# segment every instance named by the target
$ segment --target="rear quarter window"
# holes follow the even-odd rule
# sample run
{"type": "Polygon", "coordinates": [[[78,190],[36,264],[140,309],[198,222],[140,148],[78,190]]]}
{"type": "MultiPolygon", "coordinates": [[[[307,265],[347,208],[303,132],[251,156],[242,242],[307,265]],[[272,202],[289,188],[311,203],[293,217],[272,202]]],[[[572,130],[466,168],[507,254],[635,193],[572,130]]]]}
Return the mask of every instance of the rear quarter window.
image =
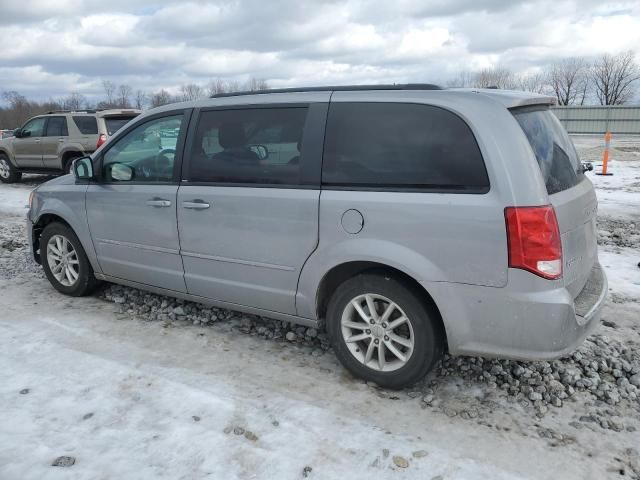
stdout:
{"type": "Polygon", "coordinates": [[[98,133],[98,130],[96,118],[91,116],[73,116],[72,118],[77,127],[82,134],[87,135],[93,135],[98,133]]]}
{"type": "Polygon", "coordinates": [[[330,106],[326,136],[323,164],[322,181],[324,185],[339,187],[434,190],[448,192],[473,193],[484,193],[489,190],[489,180],[480,150],[473,134],[467,124],[455,114],[439,107],[417,104],[389,103],[334,103],[330,106]]]}
{"type": "Polygon", "coordinates": [[[525,134],[534,153],[549,195],[560,192],[575,186],[584,176],[580,163],[578,155],[573,143],[557,118],[548,108],[532,107],[512,110],[512,112],[525,134]]]}

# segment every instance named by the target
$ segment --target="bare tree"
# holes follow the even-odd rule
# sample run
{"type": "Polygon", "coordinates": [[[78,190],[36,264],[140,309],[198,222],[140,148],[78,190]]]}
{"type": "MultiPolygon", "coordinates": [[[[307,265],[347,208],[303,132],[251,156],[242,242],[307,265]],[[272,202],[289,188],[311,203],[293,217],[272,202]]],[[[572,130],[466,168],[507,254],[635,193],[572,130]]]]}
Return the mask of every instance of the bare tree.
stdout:
{"type": "Polygon", "coordinates": [[[62,105],[63,109],[68,110],[81,110],[86,103],[86,99],[84,95],[83,95],[78,92],[72,92],[62,100],[62,105]]]}
{"type": "Polygon", "coordinates": [[[252,77],[245,83],[244,88],[248,91],[263,91],[269,88],[267,81],[263,78],[258,78],[252,77]]]}
{"type": "Polygon", "coordinates": [[[205,96],[205,90],[200,86],[194,83],[183,85],[180,87],[181,95],[183,101],[187,101],[196,100],[205,96]]]}
{"type": "Polygon", "coordinates": [[[150,103],[152,108],[164,105],[171,103],[175,101],[169,92],[164,89],[160,89],[162,90],[155,92],[151,94],[150,99],[150,103]]]}
{"type": "Polygon", "coordinates": [[[227,83],[227,92],[239,92],[245,89],[239,84],[241,83],[237,80],[229,80],[227,83]]]}
{"type": "Polygon", "coordinates": [[[591,76],[594,87],[596,97],[601,105],[616,105],[623,104],[632,98],[635,92],[636,83],[640,77],[640,70],[638,66],[635,62],[635,54],[632,50],[615,55],[605,54],[596,60],[591,70],[591,76]]]}
{"type": "Polygon", "coordinates": [[[472,86],[474,82],[475,75],[473,72],[466,70],[462,70],[457,76],[450,79],[446,82],[446,86],[451,87],[458,87],[463,88],[472,86]]]}
{"type": "Polygon", "coordinates": [[[124,84],[118,85],[116,101],[116,106],[120,108],[129,108],[131,105],[130,101],[130,97],[132,93],[132,89],[130,85],[124,84]]]}
{"type": "Polygon", "coordinates": [[[211,79],[206,88],[208,96],[212,96],[216,94],[223,93],[227,93],[227,86],[225,80],[219,79],[211,79]]]}
{"type": "Polygon", "coordinates": [[[530,74],[518,75],[516,78],[516,88],[520,90],[540,94],[544,93],[547,87],[545,79],[545,75],[541,73],[532,73],[530,74]]]}
{"type": "Polygon", "coordinates": [[[516,83],[514,74],[508,69],[500,67],[495,68],[492,68],[480,70],[474,75],[473,84],[474,87],[483,88],[516,89],[516,83]]]}
{"type": "Polygon", "coordinates": [[[547,75],[547,80],[556,97],[558,105],[584,104],[588,90],[589,80],[587,73],[588,69],[586,61],[581,58],[568,58],[557,61],[550,66],[547,75]]]}
{"type": "Polygon", "coordinates": [[[21,125],[30,117],[35,113],[33,106],[24,96],[15,91],[9,91],[7,92],[3,92],[2,97],[4,101],[8,104],[8,110],[5,115],[5,120],[3,120],[3,124],[12,128],[21,125]]]}
{"type": "Polygon", "coordinates": [[[144,108],[147,102],[147,94],[143,91],[139,89],[138,89],[135,94],[134,99],[134,105],[136,109],[141,110],[144,108]]]}
{"type": "Polygon", "coordinates": [[[110,106],[114,104],[115,98],[116,85],[114,82],[107,80],[103,80],[102,84],[105,92],[106,97],[105,101],[100,103],[105,103],[110,106]]]}

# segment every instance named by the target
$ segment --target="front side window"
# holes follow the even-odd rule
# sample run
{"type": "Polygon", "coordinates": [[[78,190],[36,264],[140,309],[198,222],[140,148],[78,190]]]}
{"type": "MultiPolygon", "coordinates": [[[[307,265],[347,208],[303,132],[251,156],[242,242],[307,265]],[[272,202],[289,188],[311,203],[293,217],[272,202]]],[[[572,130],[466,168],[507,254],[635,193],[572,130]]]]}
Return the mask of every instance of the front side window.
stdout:
{"type": "Polygon", "coordinates": [[[66,119],[65,117],[49,117],[47,122],[46,131],[46,136],[68,136],[68,133],[66,119]]]}
{"type": "Polygon", "coordinates": [[[308,108],[297,108],[262,108],[206,111],[200,114],[194,143],[192,147],[189,171],[189,181],[200,182],[296,185],[300,183],[302,136],[308,108]]]}
{"type": "Polygon", "coordinates": [[[178,136],[167,136],[162,133],[169,131],[182,130],[185,117],[181,114],[172,116],[160,118],[143,123],[121,137],[104,154],[102,165],[102,178],[108,182],[165,182],[173,180],[173,176],[178,136]]]}
{"type": "Polygon", "coordinates": [[[21,137],[39,137],[43,136],[43,133],[45,121],[45,117],[41,117],[32,120],[26,123],[25,125],[21,130],[21,137]]]}
{"type": "Polygon", "coordinates": [[[474,136],[467,124],[458,116],[442,108],[417,104],[385,103],[332,103],[329,112],[323,162],[322,183],[327,186],[360,188],[427,189],[466,193],[483,193],[489,190],[489,181],[482,156],[474,136]]]}

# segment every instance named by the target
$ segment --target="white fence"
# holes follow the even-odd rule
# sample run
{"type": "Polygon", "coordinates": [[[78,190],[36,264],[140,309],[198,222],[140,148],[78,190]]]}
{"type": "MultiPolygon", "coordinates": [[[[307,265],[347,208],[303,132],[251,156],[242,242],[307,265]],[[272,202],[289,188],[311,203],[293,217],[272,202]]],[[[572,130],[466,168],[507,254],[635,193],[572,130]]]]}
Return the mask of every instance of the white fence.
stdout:
{"type": "Polygon", "coordinates": [[[614,134],[636,134],[640,135],[640,106],[561,106],[551,108],[570,135],[571,134],[603,134],[608,131],[614,134]]]}

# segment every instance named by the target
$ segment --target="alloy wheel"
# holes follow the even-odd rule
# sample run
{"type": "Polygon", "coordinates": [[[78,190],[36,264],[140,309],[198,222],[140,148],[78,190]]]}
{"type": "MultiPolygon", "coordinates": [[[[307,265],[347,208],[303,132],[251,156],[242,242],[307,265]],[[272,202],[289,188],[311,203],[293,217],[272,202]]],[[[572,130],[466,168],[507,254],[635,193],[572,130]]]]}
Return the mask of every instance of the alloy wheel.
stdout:
{"type": "Polygon", "coordinates": [[[47,260],[50,271],[59,283],[65,286],[70,287],[76,283],[80,275],[80,265],[78,255],[75,249],[69,240],[63,236],[58,234],[52,236],[47,243],[47,260]]]}
{"type": "Polygon", "coordinates": [[[414,334],[411,320],[399,306],[391,300],[381,295],[370,293],[365,293],[354,298],[345,306],[341,319],[341,329],[343,338],[351,354],[361,363],[374,370],[387,372],[396,370],[406,365],[414,350],[414,334]]]}
{"type": "Polygon", "coordinates": [[[7,179],[10,175],[10,167],[7,160],[4,158],[0,158],[0,177],[7,179]]]}

